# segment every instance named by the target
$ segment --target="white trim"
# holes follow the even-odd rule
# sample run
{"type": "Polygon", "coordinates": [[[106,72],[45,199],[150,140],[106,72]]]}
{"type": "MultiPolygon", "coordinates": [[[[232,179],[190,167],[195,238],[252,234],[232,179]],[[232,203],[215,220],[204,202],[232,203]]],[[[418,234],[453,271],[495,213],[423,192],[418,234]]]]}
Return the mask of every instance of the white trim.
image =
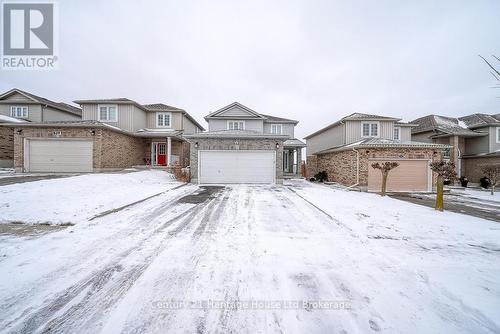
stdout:
{"type": "Polygon", "coordinates": [[[273,152],[273,166],[274,164],[273,173],[273,180],[272,184],[276,184],[277,175],[276,174],[276,169],[277,171],[276,164],[277,161],[276,156],[276,150],[198,150],[198,163],[197,180],[197,184],[202,184],[201,181],[201,152],[254,152],[258,153],[263,152],[273,152]]]}
{"type": "Polygon", "coordinates": [[[97,107],[97,120],[102,122],[117,123],[118,121],[118,105],[116,104],[98,104],[97,107]],[[114,107],[115,109],[115,117],[113,120],[107,119],[101,119],[101,115],[100,110],[101,107],[106,107],[107,109],[107,114],[109,118],[109,109],[110,107],[114,107]]]}
{"type": "Polygon", "coordinates": [[[496,132],[496,143],[500,143],[500,127],[497,127],[495,128],[496,132]]]}
{"type": "Polygon", "coordinates": [[[280,135],[283,133],[283,124],[278,123],[275,123],[271,124],[271,134],[275,134],[280,135]],[[280,126],[279,127],[280,130],[279,133],[277,133],[273,132],[273,126],[276,127],[280,126]]]}
{"type": "Polygon", "coordinates": [[[171,128],[172,126],[172,113],[170,112],[156,112],[155,115],[155,123],[157,128],[171,128]],[[164,124],[165,124],[165,116],[167,116],[168,114],[169,120],[168,125],[162,125],[160,126],[158,121],[158,117],[159,115],[163,115],[164,116],[163,120],[164,124]]]}
{"type": "Polygon", "coordinates": [[[393,139],[395,140],[401,140],[401,127],[394,127],[393,130],[393,139]],[[396,129],[398,133],[398,138],[396,139],[394,136],[396,129]]]}
{"type": "Polygon", "coordinates": [[[16,118],[28,118],[29,116],[29,106],[27,105],[10,105],[9,112],[10,110],[10,116],[16,118]],[[26,115],[17,116],[17,108],[21,108],[22,114],[24,107],[26,110],[26,115]],[[15,112],[15,114],[13,114],[13,110],[16,109],[15,112]]]}
{"type": "Polygon", "coordinates": [[[236,130],[245,130],[245,120],[237,120],[231,119],[233,120],[227,120],[227,130],[233,130],[234,130],[234,126],[233,124],[233,129],[230,129],[229,123],[230,124],[232,122],[234,123],[235,122],[244,124],[242,125],[244,126],[240,129],[238,124],[238,129],[236,130]]]}
{"type": "Polygon", "coordinates": [[[362,121],[361,124],[361,137],[364,138],[379,138],[380,136],[380,122],[378,121],[362,121]],[[377,135],[375,136],[371,135],[372,132],[371,125],[369,127],[369,134],[368,136],[364,136],[363,133],[363,125],[366,124],[377,124],[377,135]]]}

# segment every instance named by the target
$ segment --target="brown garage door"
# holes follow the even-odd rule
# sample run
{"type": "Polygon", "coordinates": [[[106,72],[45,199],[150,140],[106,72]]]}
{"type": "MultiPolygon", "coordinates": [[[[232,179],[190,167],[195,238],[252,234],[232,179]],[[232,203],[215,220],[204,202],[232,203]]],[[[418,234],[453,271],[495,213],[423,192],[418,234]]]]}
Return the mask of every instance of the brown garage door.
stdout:
{"type": "Polygon", "coordinates": [[[396,168],[390,171],[387,183],[387,191],[394,192],[404,192],[417,191],[424,192],[429,191],[429,160],[369,160],[368,171],[368,191],[373,192],[379,192],[381,188],[381,184],[382,178],[380,170],[371,167],[372,163],[388,161],[397,161],[400,165],[396,168]]]}

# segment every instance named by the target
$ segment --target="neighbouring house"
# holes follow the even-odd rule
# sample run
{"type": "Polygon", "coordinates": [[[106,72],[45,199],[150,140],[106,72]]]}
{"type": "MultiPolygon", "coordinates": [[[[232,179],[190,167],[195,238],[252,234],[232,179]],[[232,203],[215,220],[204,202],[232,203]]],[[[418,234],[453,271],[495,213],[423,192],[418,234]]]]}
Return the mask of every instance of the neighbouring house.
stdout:
{"type": "Polygon", "coordinates": [[[305,137],[307,145],[307,176],[312,177],[320,171],[326,171],[328,175],[328,180],[348,186],[370,191],[380,191],[381,185],[381,172],[371,167],[374,162],[396,161],[400,165],[391,171],[388,179],[387,190],[393,192],[416,191],[426,192],[432,191],[433,181],[433,174],[428,166],[430,162],[442,158],[443,151],[450,146],[440,144],[411,141],[411,129],[417,125],[402,122],[397,118],[359,113],[353,113],[305,137]]]}
{"type": "Polygon", "coordinates": [[[14,164],[17,171],[32,172],[94,172],[120,169],[138,165],[169,166],[176,165],[185,166],[189,165],[189,145],[181,136],[186,133],[194,133],[205,130],[199,123],[184,110],[160,103],[143,105],[126,98],[115,99],[94,99],[73,101],[82,107],[82,119],[78,121],[49,121],[10,125],[14,130],[14,164]]]}
{"type": "Polygon", "coordinates": [[[235,102],[209,114],[205,118],[208,123],[209,131],[185,136],[191,144],[191,179],[193,183],[212,184],[239,183],[282,183],[284,177],[300,177],[301,151],[305,144],[294,137],[294,129],[298,121],[259,113],[237,102],[235,102]]]}
{"type": "Polygon", "coordinates": [[[483,175],[480,166],[487,164],[500,164],[500,114],[490,115],[477,113],[462,117],[456,118],[434,115],[428,115],[417,119],[411,122],[418,125],[412,129],[412,140],[423,142],[446,144],[450,145],[450,149],[445,152],[445,159],[449,159],[455,163],[458,176],[464,176],[468,178],[470,182],[477,183],[483,175]]]}
{"type": "Polygon", "coordinates": [[[0,95],[0,167],[12,168],[14,164],[14,131],[12,127],[5,125],[10,124],[63,120],[81,120],[81,109],[62,102],[55,102],[39,96],[14,88],[0,95]]]}

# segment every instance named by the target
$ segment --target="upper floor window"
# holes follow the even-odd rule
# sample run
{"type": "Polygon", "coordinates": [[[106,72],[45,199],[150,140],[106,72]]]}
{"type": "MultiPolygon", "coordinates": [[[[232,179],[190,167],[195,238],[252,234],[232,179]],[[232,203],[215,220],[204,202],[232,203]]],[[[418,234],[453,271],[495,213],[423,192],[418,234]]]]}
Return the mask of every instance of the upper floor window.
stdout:
{"type": "Polygon", "coordinates": [[[117,122],[117,117],[118,119],[117,112],[117,105],[98,105],[98,120],[100,121],[113,122],[117,122]]]}
{"type": "Polygon", "coordinates": [[[394,127],[394,132],[393,139],[396,140],[400,140],[401,138],[400,134],[401,132],[401,128],[397,127],[394,127]]]}
{"type": "Polygon", "coordinates": [[[10,109],[10,115],[11,117],[22,118],[27,118],[28,116],[28,106],[11,106],[10,109]]]}
{"type": "Polygon", "coordinates": [[[272,124],[271,127],[271,132],[272,134],[276,134],[281,135],[282,133],[282,125],[280,124],[272,124]]]}
{"type": "Polygon", "coordinates": [[[500,127],[497,127],[496,130],[496,142],[499,143],[500,143],[500,127]]]}
{"type": "Polygon", "coordinates": [[[171,125],[171,113],[165,112],[160,112],[156,113],[156,126],[159,127],[170,127],[171,125]]]}
{"type": "Polygon", "coordinates": [[[244,121],[228,121],[227,124],[227,129],[230,130],[244,130],[245,126],[244,127],[245,123],[244,121]]]}
{"type": "Polygon", "coordinates": [[[379,135],[379,123],[377,122],[363,122],[362,125],[362,137],[378,137],[379,135]]]}

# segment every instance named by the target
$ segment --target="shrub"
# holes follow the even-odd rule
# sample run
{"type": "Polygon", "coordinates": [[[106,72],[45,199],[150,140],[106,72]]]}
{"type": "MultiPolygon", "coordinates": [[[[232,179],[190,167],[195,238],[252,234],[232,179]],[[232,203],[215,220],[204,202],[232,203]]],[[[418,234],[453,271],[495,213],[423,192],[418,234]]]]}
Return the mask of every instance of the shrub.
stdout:
{"type": "Polygon", "coordinates": [[[190,182],[190,172],[189,168],[183,168],[177,165],[173,168],[174,176],[178,181],[185,182],[190,182]]]}
{"type": "Polygon", "coordinates": [[[467,177],[463,176],[461,176],[460,179],[459,178],[462,187],[467,187],[469,181],[468,181],[467,177]]]}
{"type": "Polygon", "coordinates": [[[323,182],[328,180],[328,176],[326,171],[322,171],[314,175],[314,178],[319,182],[323,182]]]}
{"type": "Polygon", "coordinates": [[[490,181],[487,177],[484,177],[480,179],[480,186],[485,189],[487,189],[491,186],[491,182],[490,181]]]}

